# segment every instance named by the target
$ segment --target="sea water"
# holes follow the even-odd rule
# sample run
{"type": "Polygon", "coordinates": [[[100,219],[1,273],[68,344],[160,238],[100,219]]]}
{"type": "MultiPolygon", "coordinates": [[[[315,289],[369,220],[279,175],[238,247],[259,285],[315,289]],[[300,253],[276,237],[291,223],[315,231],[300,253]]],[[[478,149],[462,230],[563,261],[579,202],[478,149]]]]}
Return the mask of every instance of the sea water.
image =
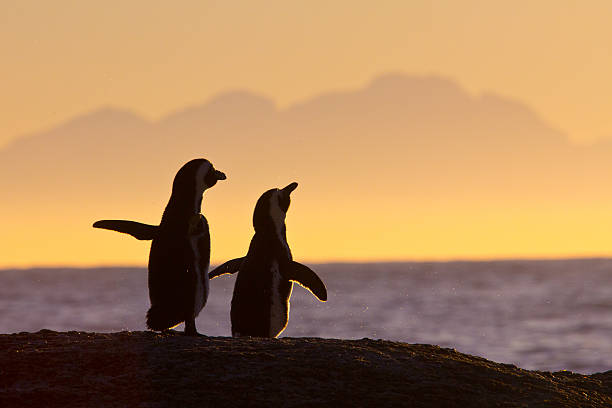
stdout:
{"type": "MultiPolygon", "coordinates": [[[[405,342],[434,344],[524,368],[550,371],[569,370],[587,374],[612,369],[612,259],[585,259],[579,260],[416,263],[340,264],[310,265],[327,285],[329,301],[322,303],[300,285],[294,285],[288,326],[280,337],[316,337],[349,339],[370,338],[405,342]]],[[[54,269],[0,270],[0,333],[9,333],[45,329],[109,332],[125,330],[145,330],[145,313],[149,307],[146,268],[111,268],[77,269],[54,269]]],[[[210,336],[230,336],[230,304],[235,276],[225,275],[211,281],[211,293],[207,304],[196,321],[199,332],[210,336]]]]}

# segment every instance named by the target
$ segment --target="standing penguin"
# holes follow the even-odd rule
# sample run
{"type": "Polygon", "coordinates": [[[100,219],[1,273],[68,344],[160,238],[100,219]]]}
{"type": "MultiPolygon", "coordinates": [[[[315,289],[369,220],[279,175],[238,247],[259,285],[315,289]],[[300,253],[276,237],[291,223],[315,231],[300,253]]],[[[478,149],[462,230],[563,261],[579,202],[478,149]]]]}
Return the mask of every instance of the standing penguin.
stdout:
{"type": "Polygon", "coordinates": [[[282,189],[272,189],[265,192],[258,200],[254,210],[253,221],[255,232],[246,256],[228,261],[209,273],[211,279],[223,274],[239,272],[235,284],[231,306],[232,335],[236,337],[245,336],[276,338],[285,328],[289,317],[289,301],[294,281],[309,290],[321,301],[327,301],[327,292],[325,286],[318,276],[309,267],[293,261],[286,237],[285,217],[290,203],[290,194],[299,185],[294,182],[282,189]]]}
{"type": "Polygon", "coordinates": [[[208,222],[200,212],[204,191],[216,184],[218,180],[226,180],[225,174],[215,169],[209,161],[204,159],[194,159],[185,164],[178,172],[174,179],[171,196],[165,209],[159,226],[145,224],[133,221],[115,220],[103,220],[95,222],[92,226],[129,234],[140,240],[152,240],[148,266],[148,282],[151,305],[146,317],[147,327],[152,330],[160,331],[172,328],[185,321],[185,335],[198,335],[195,324],[195,319],[206,303],[209,289],[208,271],[210,256],[210,239],[208,222]]]}

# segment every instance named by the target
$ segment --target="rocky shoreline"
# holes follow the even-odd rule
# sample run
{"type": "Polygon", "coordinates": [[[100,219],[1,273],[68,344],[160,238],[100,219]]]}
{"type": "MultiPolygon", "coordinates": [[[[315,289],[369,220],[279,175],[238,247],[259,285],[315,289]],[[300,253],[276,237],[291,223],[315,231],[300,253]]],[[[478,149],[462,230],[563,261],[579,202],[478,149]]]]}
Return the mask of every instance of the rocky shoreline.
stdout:
{"type": "Polygon", "coordinates": [[[239,406],[286,407],[334,406],[481,407],[612,407],[612,372],[584,375],[564,371],[553,373],[526,370],[431,345],[409,344],[378,340],[343,340],[314,338],[238,339],[223,337],[188,337],[178,334],[159,334],[150,332],[91,333],[42,331],[38,333],[0,334],[0,406],[5,407],[234,407],[239,406]]]}

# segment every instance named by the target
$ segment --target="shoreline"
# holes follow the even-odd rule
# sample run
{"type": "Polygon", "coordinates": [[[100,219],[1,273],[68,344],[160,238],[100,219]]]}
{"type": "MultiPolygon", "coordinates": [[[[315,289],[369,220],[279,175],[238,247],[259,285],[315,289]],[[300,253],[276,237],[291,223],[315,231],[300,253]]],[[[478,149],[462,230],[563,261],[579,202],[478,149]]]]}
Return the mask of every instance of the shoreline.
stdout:
{"type": "Polygon", "coordinates": [[[114,333],[60,332],[43,330],[33,333],[1,334],[0,342],[0,406],[32,407],[37,406],[121,406],[140,407],[175,406],[187,407],[272,406],[295,407],[322,405],[339,406],[457,406],[466,407],[489,406],[518,407],[529,406],[580,407],[612,407],[612,371],[587,375],[563,371],[553,373],[527,370],[432,345],[402,343],[383,340],[348,340],[313,338],[282,338],[278,339],[211,337],[189,337],[178,334],[162,334],[151,332],[120,332],[114,333]]]}

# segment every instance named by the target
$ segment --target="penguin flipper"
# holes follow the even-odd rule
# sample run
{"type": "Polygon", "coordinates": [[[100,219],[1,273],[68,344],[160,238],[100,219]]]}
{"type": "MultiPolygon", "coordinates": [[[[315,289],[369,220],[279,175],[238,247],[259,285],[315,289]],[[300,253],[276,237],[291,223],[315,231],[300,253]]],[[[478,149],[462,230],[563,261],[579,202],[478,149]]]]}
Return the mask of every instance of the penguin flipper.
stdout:
{"type": "Polygon", "coordinates": [[[327,301],[327,291],[325,286],[321,279],[308,267],[295,261],[291,261],[287,268],[284,268],[280,271],[284,278],[299,284],[308,290],[321,301],[327,301]]]}
{"type": "Polygon", "coordinates": [[[157,236],[159,227],[154,225],[145,224],[133,221],[119,220],[101,220],[95,222],[93,225],[94,228],[98,228],[116,231],[122,233],[128,234],[139,240],[152,240],[157,236]]]}
{"type": "Polygon", "coordinates": [[[221,275],[226,274],[232,274],[238,271],[243,262],[245,257],[236,258],[226,262],[216,268],[209,273],[209,279],[213,279],[221,275]]]}

